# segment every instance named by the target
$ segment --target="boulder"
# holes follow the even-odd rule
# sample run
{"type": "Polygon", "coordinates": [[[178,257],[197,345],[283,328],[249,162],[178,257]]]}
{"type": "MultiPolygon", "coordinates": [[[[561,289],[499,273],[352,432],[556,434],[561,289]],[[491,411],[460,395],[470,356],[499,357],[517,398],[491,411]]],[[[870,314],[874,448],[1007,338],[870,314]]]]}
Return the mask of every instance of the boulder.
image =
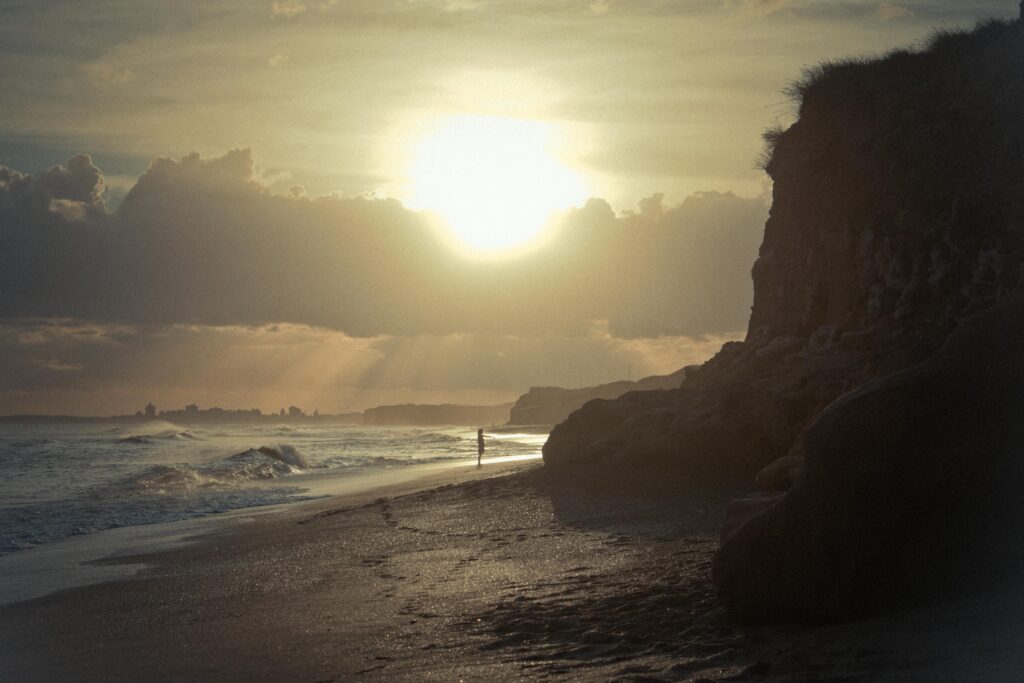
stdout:
{"type": "Polygon", "coordinates": [[[783,494],[777,493],[764,493],[730,501],[726,509],[725,516],[720,533],[723,540],[729,538],[746,524],[752,518],[766,511],[781,500],[783,494]]]}
{"type": "Polygon", "coordinates": [[[1018,295],[964,323],[932,358],[905,371],[869,383],[841,397],[828,406],[804,435],[805,470],[783,498],[727,535],[713,561],[713,579],[716,592],[732,618],[747,623],[792,621],[821,622],[847,618],[950,591],[1024,566],[1019,538],[1024,528],[1024,300],[1018,295]]]}
{"type": "Polygon", "coordinates": [[[784,492],[790,488],[803,468],[803,458],[791,455],[779,458],[761,470],[755,479],[755,483],[760,490],[767,492],[784,492]]]}

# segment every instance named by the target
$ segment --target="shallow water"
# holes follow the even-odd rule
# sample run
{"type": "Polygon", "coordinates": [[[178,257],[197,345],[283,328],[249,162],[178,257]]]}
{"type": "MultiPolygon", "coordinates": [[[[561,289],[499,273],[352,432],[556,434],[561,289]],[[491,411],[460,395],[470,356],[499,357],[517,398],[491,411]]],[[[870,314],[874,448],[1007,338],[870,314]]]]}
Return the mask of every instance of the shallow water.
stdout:
{"type": "MultiPolygon", "coordinates": [[[[476,430],[465,428],[389,428],[333,426],[214,425],[188,429],[165,422],[126,425],[34,424],[0,424],[0,555],[63,538],[113,528],[186,519],[235,509],[299,501],[330,491],[332,481],[411,465],[463,461],[476,457],[476,430]]],[[[488,441],[487,458],[505,459],[538,455],[546,434],[497,434],[488,441]]]]}

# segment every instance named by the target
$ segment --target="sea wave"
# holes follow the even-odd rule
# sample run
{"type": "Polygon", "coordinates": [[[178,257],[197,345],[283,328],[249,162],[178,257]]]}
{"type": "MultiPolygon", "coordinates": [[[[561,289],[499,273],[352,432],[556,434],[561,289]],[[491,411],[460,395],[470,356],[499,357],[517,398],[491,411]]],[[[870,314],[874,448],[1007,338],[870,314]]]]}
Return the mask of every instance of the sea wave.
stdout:
{"type": "Polygon", "coordinates": [[[117,487],[121,495],[140,494],[156,495],[185,494],[199,490],[210,490],[240,487],[254,481],[275,479],[304,471],[311,468],[299,450],[287,444],[275,447],[263,446],[246,450],[219,461],[202,465],[178,464],[164,464],[154,465],[141,472],[122,481],[117,487]]]}
{"type": "Polygon", "coordinates": [[[282,463],[301,470],[309,469],[309,464],[299,450],[292,446],[287,444],[283,444],[276,447],[261,446],[254,449],[250,449],[234,455],[229,458],[229,460],[249,460],[257,456],[262,456],[276,460],[282,463]]]}
{"type": "Polygon", "coordinates": [[[451,434],[434,432],[424,433],[418,439],[427,443],[454,443],[464,441],[463,437],[451,434]]]}
{"type": "Polygon", "coordinates": [[[130,444],[146,444],[153,443],[157,441],[164,441],[171,440],[175,441],[194,440],[203,440],[198,436],[186,429],[187,430],[168,430],[152,434],[141,434],[124,437],[119,439],[117,443],[130,444]]]}
{"type": "Polygon", "coordinates": [[[48,445],[54,443],[51,439],[45,438],[39,438],[35,439],[31,439],[20,441],[16,441],[9,444],[9,447],[14,448],[31,448],[48,445]]]}
{"type": "Polygon", "coordinates": [[[336,455],[325,458],[321,467],[329,468],[333,470],[356,470],[361,471],[406,466],[414,464],[428,464],[442,462],[451,462],[454,458],[449,454],[442,454],[431,456],[381,456],[361,454],[355,455],[336,455]]]}

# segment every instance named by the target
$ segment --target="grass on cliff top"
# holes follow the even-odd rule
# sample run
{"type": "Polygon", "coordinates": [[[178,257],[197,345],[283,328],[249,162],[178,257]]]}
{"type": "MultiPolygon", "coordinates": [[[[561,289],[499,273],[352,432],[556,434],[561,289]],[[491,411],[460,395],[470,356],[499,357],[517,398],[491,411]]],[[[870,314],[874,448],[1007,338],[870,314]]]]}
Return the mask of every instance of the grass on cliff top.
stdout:
{"type": "MultiPolygon", "coordinates": [[[[980,92],[990,94],[1004,87],[1007,72],[1024,65],[1024,22],[989,20],[971,29],[940,29],[916,47],[896,49],[880,57],[856,57],[839,60],[828,60],[806,69],[800,77],[789,84],[783,93],[794,103],[799,120],[812,120],[835,115],[849,109],[849,103],[869,101],[878,109],[888,105],[893,108],[909,106],[907,98],[944,91],[940,107],[959,108],[980,92]]],[[[783,128],[771,128],[764,132],[765,148],[758,165],[769,172],[778,147],[786,132],[783,128]]]]}

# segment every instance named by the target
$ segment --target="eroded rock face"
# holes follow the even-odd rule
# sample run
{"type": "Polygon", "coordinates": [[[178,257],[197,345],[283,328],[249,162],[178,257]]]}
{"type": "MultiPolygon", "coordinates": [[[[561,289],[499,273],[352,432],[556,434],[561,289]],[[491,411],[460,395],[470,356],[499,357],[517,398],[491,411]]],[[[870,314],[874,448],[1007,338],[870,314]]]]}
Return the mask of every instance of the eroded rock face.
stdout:
{"type": "Polygon", "coordinates": [[[1016,297],[962,325],[931,359],[903,372],[874,381],[838,399],[825,410],[805,435],[805,469],[792,489],[772,506],[752,509],[749,520],[729,530],[714,561],[713,578],[719,596],[733,618],[745,622],[826,621],[855,616],[905,600],[946,592],[960,583],[1001,572],[1020,572],[1024,553],[1019,539],[1024,520],[1024,299],[1016,297]]]}
{"type": "Polygon", "coordinates": [[[673,391],[629,393],[617,400],[592,400],[553,430],[544,448],[545,465],[556,471],[582,466],[612,469],[648,470],[655,478],[673,478],[688,484],[751,483],[761,468],[791,452],[798,436],[814,416],[838,396],[895,367],[903,367],[926,356],[940,342],[924,335],[908,334],[880,349],[874,349],[860,337],[853,344],[841,336],[827,345],[816,338],[788,338],[784,344],[759,345],[751,342],[727,344],[714,359],[689,373],[682,387],[673,391]]]}
{"type": "Polygon", "coordinates": [[[777,137],[767,168],[774,181],[773,206],[758,259],[753,268],[754,302],[746,341],[727,345],[676,390],[588,403],[554,429],[544,450],[545,465],[556,471],[581,466],[648,471],[655,477],[675,476],[684,481],[724,480],[749,483],[760,469],[782,456],[799,454],[800,435],[835,398],[870,381],[898,372],[928,358],[962,321],[1004,299],[1020,286],[1024,249],[1024,123],[1024,33],[1019,26],[994,23],[969,34],[942,37],[920,54],[897,53],[876,62],[829,66],[803,86],[799,121],[777,137]]]}

